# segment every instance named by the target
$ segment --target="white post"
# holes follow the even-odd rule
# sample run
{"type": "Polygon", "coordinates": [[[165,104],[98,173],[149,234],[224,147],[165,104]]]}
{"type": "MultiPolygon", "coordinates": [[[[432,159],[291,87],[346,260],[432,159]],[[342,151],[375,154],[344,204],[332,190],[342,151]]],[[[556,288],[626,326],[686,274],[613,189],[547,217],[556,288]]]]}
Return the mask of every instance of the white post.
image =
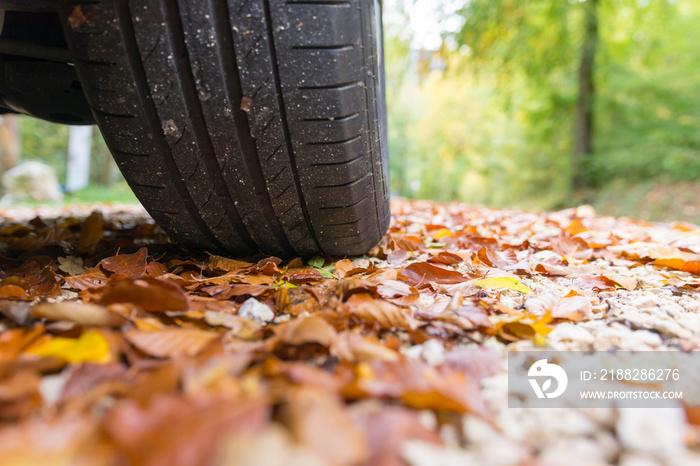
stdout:
{"type": "Polygon", "coordinates": [[[89,183],[90,159],[93,127],[88,125],[86,126],[71,126],[69,130],[68,148],[65,189],[67,193],[72,193],[86,187],[89,183]]]}

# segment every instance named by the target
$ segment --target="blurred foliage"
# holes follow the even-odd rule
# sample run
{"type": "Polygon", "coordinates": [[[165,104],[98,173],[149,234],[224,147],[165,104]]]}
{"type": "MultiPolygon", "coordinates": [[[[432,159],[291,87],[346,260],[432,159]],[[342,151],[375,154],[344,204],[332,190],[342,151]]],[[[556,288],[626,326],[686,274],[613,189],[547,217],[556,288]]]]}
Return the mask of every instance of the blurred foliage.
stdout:
{"type": "MultiPolygon", "coordinates": [[[[52,167],[55,171],[60,183],[65,183],[69,126],[50,123],[36,118],[20,116],[20,135],[22,143],[21,152],[22,161],[36,160],[52,167]]],[[[92,140],[90,171],[90,186],[105,186],[122,185],[127,186],[113,160],[99,130],[95,127],[92,140]]],[[[97,195],[98,190],[92,192],[97,195]]]]}
{"type": "MultiPolygon", "coordinates": [[[[411,34],[400,21],[409,15],[390,14],[386,30],[386,49],[392,189],[398,194],[413,197],[542,208],[558,207],[581,201],[596,202],[596,193],[604,194],[611,185],[618,192],[635,193],[624,186],[648,185],[656,180],[667,185],[700,178],[700,81],[696,78],[700,65],[700,3],[692,0],[598,0],[599,44],[596,60],[593,150],[582,166],[587,188],[575,193],[571,186],[573,174],[573,127],[586,0],[470,0],[457,13],[464,23],[459,33],[445,33],[442,47],[437,51],[414,50],[411,34]]],[[[410,10],[411,1],[398,2],[398,9],[410,10]]]]}

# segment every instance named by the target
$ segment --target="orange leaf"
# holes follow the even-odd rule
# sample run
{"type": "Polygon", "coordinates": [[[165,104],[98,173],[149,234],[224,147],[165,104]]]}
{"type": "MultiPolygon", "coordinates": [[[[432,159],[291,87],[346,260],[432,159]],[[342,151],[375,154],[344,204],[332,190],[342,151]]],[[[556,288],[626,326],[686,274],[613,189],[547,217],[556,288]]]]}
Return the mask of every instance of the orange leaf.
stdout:
{"type": "Polygon", "coordinates": [[[164,358],[170,358],[182,356],[194,356],[202,351],[211,342],[220,337],[220,333],[191,328],[168,327],[156,330],[131,330],[124,333],[124,337],[133,345],[140,350],[152,356],[164,358]]]}
{"type": "Polygon", "coordinates": [[[370,294],[362,293],[353,295],[347,300],[346,304],[351,314],[357,316],[365,324],[369,326],[377,325],[383,330],[398,329],[411,330],[417,326],[415,322],[410,316],[409,312],[393,304],[381,299],[373,299],[370,294]]]}
{"type": "Polygon", "coordinates": [[[281,418],[290,430],[295,439],[301,444],[319,453],[330,464],[351,466],[357,464],[363,464],[368,456],[368,452],[364,437],[346,410],[345,405],[337,395],[309,386],[289,388],[285,393],[285,401],[280,410],[281,418]]]}
{"type": "Polygon", "coordinates": [[[348,259],[343,259],[335,263],[335,268],[334,275],[339,279],[344,278],[347,273],[352,270],[356,268],[354,263],[348,259]]]}
{"type": "Polygon", "coordinates": [[[469,279],[460,273],[456,271],[446,269],[432,265],[426,262],[417,262],[410,265],[403,269],[399,277],[413,286],[424,285],[430,282],[441,284],[453,284],[468,281],[469,279]]]}
{"type": "Polygon", "coordinates": [[[133,254],[124,254],[103,259],[100,263],[101,267],[106,271],[129,278],[135,279],[140,278],[145,274],[147,265],[146,262],[148,253],[146,248],[142,248],[133,254]]]}
{"type": "Polygon", "coordinates": [[[102,215],[98,212],[94,212],[81,224],[81,231],[78,243],[77,250],[78,254],[90,254],[94,253],[96,247],[100,240],[104,237],[102,215]]]}
{"type": "Polygon", "coordinates": [[[488,416],[488,409],[480,394],[481,390],[477,382],[469,378],[465,373],[445,366],[435,367],[416,361],[405,359],[394,361],[375,361],[358,364],[355,369],[355,378],[344,391],[348,397],[379,397],[399,400],[412,408],[452,411],[460,413],[470,412],[484,417],[488,416]]]}
{"type": "Polygon", "coordinates": [[[19,286],[10,284],[8,285],[4,285],[0,287],[0,299],[20,300],[27,301],[32,301],[33,297],[28,294],[25,289],[19,286]]]}
{"type": "Polygon", "coordinates": [[[82,291],[92,288],[99,288],[105,286],[108,282],[108,278],[97,266],[86,270],[83,274],[72,276],[67,276],[63,277],[65,282],[72,288],[82,291]]]}
{"type": "Polygon", "coordinates": [[[137,305],[146,311],[154,312],[169,311],[179,311],[188,309],[188,299],[181,287],[171,282],[156,279],[149,277],[144,277],[137,280],[124,279],[117,282],[106,290],[99,301],[100,304],[107,305],[117,303],[132,303],[137,305]]]}
{"type": "Polygon", "coordinates": [[[300,345],[308,343],[317,343],[327,347],[332,343],[337,336],[336,330],[324,319],[318,315],[313,315],[309,317],[300,317],[290,321],[280,328],[275,338],[268,340],[268,344],[274,345],[278,341],[290,345],[300,345]]]}

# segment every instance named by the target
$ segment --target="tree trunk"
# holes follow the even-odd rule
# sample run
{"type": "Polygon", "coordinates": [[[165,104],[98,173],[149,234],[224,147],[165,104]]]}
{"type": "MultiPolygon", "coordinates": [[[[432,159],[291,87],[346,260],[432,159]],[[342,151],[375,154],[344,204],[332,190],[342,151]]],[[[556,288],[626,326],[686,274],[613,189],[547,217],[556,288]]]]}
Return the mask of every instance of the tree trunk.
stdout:
{"type": "Polygon", "coordinates": [[[66,193],[72,193],[85,188],[89,184],[90,160],[93,126],[71,126],[69,132],[66,174],[66,193]]]}
{"type": "Polygon", "coordinates": [[[599,39],[598,32],[598,13],[597,8],[598,0],[587,0],[582,4],[585,10],[584,31],[581,58],[579,69],[579,82],[578,101],[576,107],[574,134],[574,176],[573,180],[574,188],[578,189],[583,187],[585,182],[583,168],[585,159],[592,152],[593,140],[594,102],[595,85],[594,81],[595,59],[599,39]]]}

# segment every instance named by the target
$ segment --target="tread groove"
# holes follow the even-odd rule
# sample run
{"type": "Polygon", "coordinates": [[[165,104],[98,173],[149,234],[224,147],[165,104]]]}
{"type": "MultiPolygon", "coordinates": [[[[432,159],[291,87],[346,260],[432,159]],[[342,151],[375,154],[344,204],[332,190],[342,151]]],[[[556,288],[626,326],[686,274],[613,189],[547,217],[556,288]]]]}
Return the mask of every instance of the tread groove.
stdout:
{"type": "Polygon", "coordinates": [[[359,85],[362,86],[363,82],[359,80],[355,81],[330,85],[314,86],[301,86],[297,88],[300,90],[346,90],[350,89],[359,85]]]}
{"type": "Polygon", "coordinates": [[[227,3],[219,0],[210,0],[211,9],[215,14],[220,13],[221,21],[215,22],[215,34],[220,45],[217,49],[220,63],[225,75],[229,76],[225,86],[225,94],[233,111],[234,125],[238,143],[256,192],[261,193],[264,200],[260,206],[262,214],[266,217],[277,241],[286,252],[295,251],[286,234],[282,223],[275,213],[270,193],[268,189],[260,159],[255,143],[252,137],[248,116],[240,107],[243,95],[240,79],[241,74],[235,57],[234,42],[229,8],[227,3]],[[222,49],[227,47],[226,54],[222,49]],[[236,102],[240,105],[232,105],[236,102]]]}
{"type": "Polygon", "coordinates": [[[281,144],[270,154],[271,155],[267,158],[266,163],[270,161],[277,153],[282,147],[285,144],[281,144]]]}
{"type": "Polygon", "coordinates": [[[362,138],[362,134],[353,137],[342,140],[337,141],[323,142],[307,142],[306,145],[311,146],[337,145],[342,145],[351,143],[362,138]]]}
{"type": "Polygon", "coordinates": [[[180,77],[183,101],[186,113],[192,123],[193,135],[201,153],[201,157],[212,185],[212,189],[224,198],[223,205],[226,215],[236,228],[242,241],[248,249],[254,251],[258,250],[258,246],[250,235],[238,212],[219,167],[203,114],[185,42],[179,7],[176,0],[170,0],[163,3],[163,12],[165,17],[166,31],[172,45],[173,55],[173,63],[180,77]]]}
{"type": "Polygon", "coordinates": [[[315,118],[306,118],[301,120],[307,122],[343,122],[359,116],[360,116],[359,112],[355,112],[348,115],[337,117],[315,118]]]}
{"type": "Polygon", "coordinates": [[[291,184],[280,193],[276,196],[275,200],[277,200],[281,198],[292,186],[291,184]]]}
{"type": "Polygon", "coordinates": [[[368,173],[355,180],[345,183],[337,185],[320,185],[315,187],[316,189],[339,188],[346,188],[351,187],[360,183],[367,178],[371,176],[371,173],[368,173]]]}
{"type": "Polygon", "coordinates": [[[273,71],[273,76],[274,86],[279,104],[281,124],[288,151],[298,196],[302,212],[304,217],[302,223],[305,222],[308,230],[318,250],[322,250],[320,243],[313,228],[310,218],[309,209],[304,198],[299,175],[289,127],[287,119],[287,113],[283,96],[276,47],[276,43],[272,31],[273,25],[270,7],[270,0],[263,0],[267,33],[270,47],[270,52],[273,71]]]}
{"type": "Polygon", "coordinates": [[[313,167],[325,167],[340,166],[349,165],[365,157],[365,153],[362,153],[357,156],[347,161],[338,162],[322,163],[314,163],[310,165],[313,167]]]}
{"type": "Polygon", "coordinates": [[[357,224],[371,215],[371,213],[368,213],[356,220],[340,223],[328,223],[323,225],[323,227],[331,227],[346,226],[353,225],[357,224]]]}
{"type": "Polygon", "coordinates": [[[320,207],[320,210],[328,210],[343,209],[347,209],[355,207],[367,201],[367,198],[363,198],[362,200],[356,202],[349,205],[336,206],[330,207],[320,207]]]}
{"type": "Polygon", "coordinates": [[[324,50],[337,51],[350,50],[354,48],[354,44],[349,44],[327,45],[297,45],[292,47],[292,50],[324,50]]]}
{"type": "Polygon", "coordinates": [[[151,128],[155,129],[152,133],[161,149],[163,162],[173,181],[173,185],[180,197],[185,208],[199,229],[211,243],[223,249],[223,246],[211,231],[197,209],[195,203],[181,178],[174,156],[166,142],[165,137],[160,131],[161,123],[153,100],[146,96],[150,96],[150,89],[140,57],[128,4],[124,2],[115,3],[115,8],[120,26],[120,32],[126,53],[127,65],[134,81],[138,97],[144,112],[145,117],[151,128]]]}

